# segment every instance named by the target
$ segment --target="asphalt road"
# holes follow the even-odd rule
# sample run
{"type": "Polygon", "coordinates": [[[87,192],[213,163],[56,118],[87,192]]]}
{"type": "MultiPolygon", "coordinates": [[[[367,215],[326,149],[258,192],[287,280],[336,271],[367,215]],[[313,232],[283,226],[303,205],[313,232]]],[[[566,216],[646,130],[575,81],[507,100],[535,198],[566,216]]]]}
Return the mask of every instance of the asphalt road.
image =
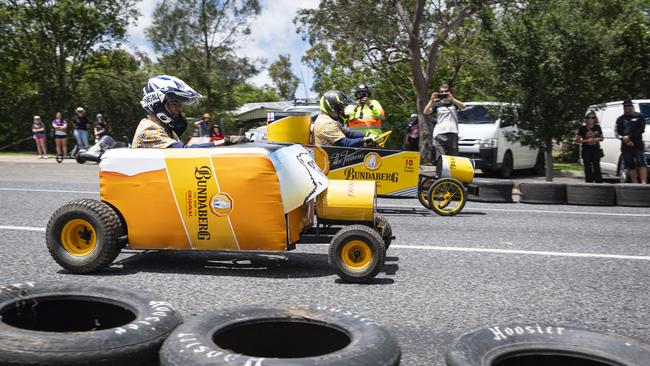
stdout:
{"type": "MultiPolygon", "coordinates": [[[[234,255],[220,253],[158,252],[122,254],[119,259],[124,261],[97,275],[70,275],[60,268],[46,250],[43,229],[54,210],[66,202],[78,198],[98,198],[97,165],[78,165],[69,160],[59,165],[51,161],[12,163],[0,160],[0,277],[3,283],[50,280],[104,283],[145,289],[157,293],[175,305],[185,318],[226,307],[258,303],[319,304],[335,306],[364,314],[384,325],[396,337],[402,348],[402,365],[443,365],[446,348],[461,334],[479,327],[504,323],[548,323],[577,326],[634,337],[650,343],[650,209],[615,207],[545,206],[540,205],[468,203],[460,216],[445,218],[425,213],[387,215],[396,236],[383,271],[372,284],[342,284],[327,264],[327,245],[304,245],[285,255],[268,257],[260,265],[244,260],[233,264],[234,255]]],[[[382,200],[379,205],[419,207],[415,199],[382,200]]]]}

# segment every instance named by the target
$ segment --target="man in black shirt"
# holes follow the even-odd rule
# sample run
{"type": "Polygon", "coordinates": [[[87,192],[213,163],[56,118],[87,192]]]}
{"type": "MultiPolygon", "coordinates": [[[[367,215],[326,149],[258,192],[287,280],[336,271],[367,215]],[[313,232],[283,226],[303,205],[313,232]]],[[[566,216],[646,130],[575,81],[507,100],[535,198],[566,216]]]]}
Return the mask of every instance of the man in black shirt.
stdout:
{"type": "Polygon", "coordinates": [[[98,113],[96,116],[96,121],[94,127],[94,133],[95,141],[99,141],[100,138],[105,135],[108,134],[107,127],[103,118],[102,114],[98,113]]]}
{"type": "Polygon", "coordinates": [[[638,183],[640,178],[641,183],[647,183],[647,169],[644,154],[644,146],[642,138],[645,128],[645,120],[642,114],[635,112],[633,103],[630,99],[623,101],[624,114],[616,120],[615,134],[621,141],[621,151],[627,173],[632,183],[638,183]],[[639,173],[637,176],[637,167],[639,173]]]}
{"type": "Polygon", "coordinates": [[[74,135],[79,149],[87,149],[89,146],[89,134],[87,128],[89,121],[85,115],[85,111],[82,107],[78,107],[76,110],[77,115],[72,118],[74,135]]]}

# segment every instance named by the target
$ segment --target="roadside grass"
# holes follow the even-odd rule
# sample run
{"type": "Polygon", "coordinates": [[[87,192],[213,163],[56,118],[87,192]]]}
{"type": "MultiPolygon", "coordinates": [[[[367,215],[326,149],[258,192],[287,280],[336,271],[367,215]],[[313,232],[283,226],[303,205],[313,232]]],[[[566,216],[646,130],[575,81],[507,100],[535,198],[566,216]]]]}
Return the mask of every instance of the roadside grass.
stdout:
{"type": "MultiPolygon", "coordinates": [[[[31,155],[36,156],[38,155],[35,150],[34,152],[0,152],[0,156],[29,156],[31,155]]],[[[50,155],[52,154],[47,154],[50,155]]]]}
{"type": "Polygon", "coordinates": [[[577,163],[553,163],[553,171],[558,172],[583,172],[583,166],[577,163]]]}

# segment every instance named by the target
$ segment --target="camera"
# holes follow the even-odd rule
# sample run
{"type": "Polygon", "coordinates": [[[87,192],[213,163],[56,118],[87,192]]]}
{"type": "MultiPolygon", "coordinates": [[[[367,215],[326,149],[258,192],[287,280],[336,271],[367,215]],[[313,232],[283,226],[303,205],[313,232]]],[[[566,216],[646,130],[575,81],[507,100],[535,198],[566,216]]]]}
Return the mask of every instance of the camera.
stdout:
{"type": "Polygon", "coordinates": [[[446,99],[449,95],[447,91],[439,91],[438,94],[438,99],[443,100],[441,99],[446,99]]]}

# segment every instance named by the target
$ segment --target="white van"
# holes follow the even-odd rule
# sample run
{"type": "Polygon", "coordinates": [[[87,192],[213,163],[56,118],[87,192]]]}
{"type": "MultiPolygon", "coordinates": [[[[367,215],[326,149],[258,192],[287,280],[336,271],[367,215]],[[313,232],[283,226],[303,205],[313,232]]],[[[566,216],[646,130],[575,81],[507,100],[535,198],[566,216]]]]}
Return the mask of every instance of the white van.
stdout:
{"type": "MultiPolygon", "coordinates": [[[[603,141],[599,143],[604,152],[604,156],[600,160],[601,172],[618,176],[625,180],[624,168],[620,151],[621,141],[616,138],[615,133],[616,120],[623,114],[623,110],[622,101],[617,101],[604,104],[594,105],[590,106],[586,113],[592,110],[596,113],[600,125],[603,132],[603,141]]],[[[646,127],[643,139],[645,146],[645,154],[646,162],[650,165],[650,99],[644,99],[640,100],[633,100],[635,111],[644,115],[645,119],[646,127]]]]}
{"type": "Polygon", "coordinates": [[[492,102],[467,102],[464,109],[458,112],[459,122],[459,151],[460,155],[474,160],[476,168],[480,169],[485,172],[498,172],[502,178],[509,178],[513,170],[524,169],[533,169],[535,173],[539,175],[544,174],[544,159],[539,150],[523,146],[518,141],[512,142],[507,139],[506,135],[517,131],[517,106],[513,104],[492,102]]]}

